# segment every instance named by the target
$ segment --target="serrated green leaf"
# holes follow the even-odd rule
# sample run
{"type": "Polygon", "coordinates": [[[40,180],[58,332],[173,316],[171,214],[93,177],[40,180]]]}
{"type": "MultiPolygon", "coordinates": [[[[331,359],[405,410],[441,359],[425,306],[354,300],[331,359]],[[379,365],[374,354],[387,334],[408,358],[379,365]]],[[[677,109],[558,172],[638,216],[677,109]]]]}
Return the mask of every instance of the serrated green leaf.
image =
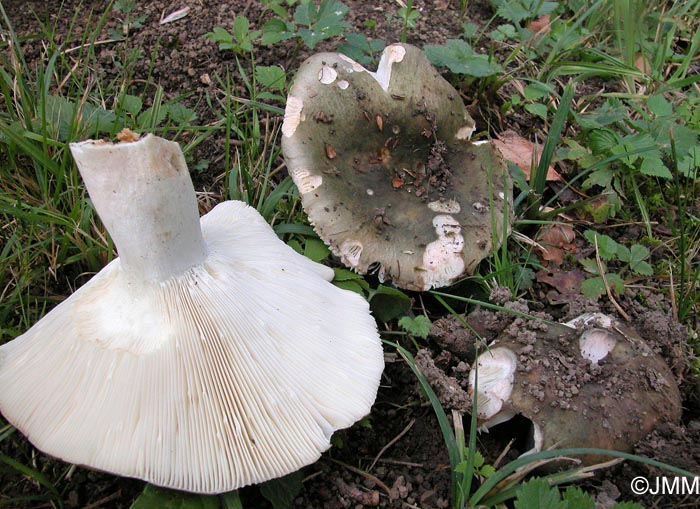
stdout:
{"type": "Polygon", "coordinates": [[[280,66],[256,66],[255,71],[255,76],[258,84],[267,89],[273,90],[284,91],[286,84],[286,73],[280,66]]]}
{"type": "Polygon", "coordinates": [[[245,16],[236,16],[232,24],[232,31],[234,39],[240,44],[247,41],[249,32],[249,28],[250,24],[248,18],[245,16]]]}
{"type": "Polygon", "coordinates": [[[551,85],[539,82],[535,82],[524,87],[523,92],[524,97],[528,100],[533,101],[541,99],[547,97],[555,92],[554,88],[551,85]]]}
{"type": "Polygon", "coordinates": [[[673,113],[673,108],[671,104],[661,95],[655,95],[647,98],[647,107],[651,113],[652,113],[657,117],[662,117],[671,116],[673,113]]]}
{"type": "Polygon", "coordinates": [[[411,299],[403,292],[395,288],[389,287],[381,284],[370,296],[370,307],[375,318],[381,322],[386,322],[403,315],[410,309],[411,303],[411,299]]]}
{"type": "Polygon", "coordinates": [[[645,261],[640,261],[630,265],[631,270],[637,274],[645,276],[652,276],[654,273],[653,269],[651,265],[645,261]]]}
{"type": "Polygon", "coordinates": [[[653,275],[653,268],[645,260],[649,259],[650,254],[649,250],[644,245],[635,244],[630,247],[630,257],[629,261],[630,269],[636,273],[642,275],[650,276],[653,275]]]}
{"type": "Polygon", "coordinates": [[[330,253],[329,249],[321,240],[312,238],[307,238],[305,242],[304,250],[303,255],[315,262],[319,262],[326,258],[330,253]]]}
{"type": "Polygon", "coordinates": [[[143,103],[140,97],[128,94],[124,94],[120,99],[120,105],[123,110],[132,115],[136,115],[142,110],[143,103]]]}
{"type": "Polygon", "coordinates": [[[476,77],[485,77],[494,75],[502,71],[500,66],[490,62],[486,55],[475,54],[471,46],[466,42],[460,39],[448,39],[444,45],[428,45],[424,47],[424,51],[433,64],[438,66],[447,67],[451,72],[476,77]]]}
{"type": "Polygon", "coordinates": [[[605,166],[598,169],[592,172],[589,176],[584,182],[583,186],[582,186],[585,191],[595,186],[606,188],[611,185],[614,174],[609,167],[605,166]]]}
{"type": "Polygon", "coordinates": [[[584,114],[576,115],[577,120],[581,128],[585,130],[590,130],[607,126],[624,120],[628,115],[627,111],[620,101],[616,100],[609,100],[600,107],[592,112],[584,114]]]}
{"type": "Polygon", "coordinates": [[[364,297],[366,293],[370,286],[364,281],[333,281],[333,284],[339,288],[357,293],[364,297]]]}
{"type": "Polygon", "coordinates": [[[555,488],[550,487],[548,482],[544,479],[534,478],[521,485],[521,486],[516,492],[516,497],[514,505],[516,509],[566,509],[566,505],[562,503],[559,491],[555,488]]]}
{"type": "Polygon", "coordinates": [[[400,327],[401,327],[411,335],[422,338],[427,338],[431,329],[431,322],[425,315],[419,315],[415,317],[403,316],[398,323],[400,327]]]}
{"type": "Polygon", "coordinates": [[[479,451],[475,451],[473,457],[473,467],[477,469],[483,466],[485,461],[483,456],[479,451]]]}
{"type": "Polygon", "coordinates": [[[491,32],[491,38],[496,41],[504,41],[508,39],[513,39],[517,37],[517,32],[515,27],[511,24],[501,24],[496,29],[491,32]]]}
{"type": "Polygon", "coordinates": [[[333,282],[344,281],[359,280],[364,279],[362,275],[347,269],[341,268],[333,268],[335,275],[333,282]]]}
{"type": "Polygon", "coordinates": [[[563,494],[563,500],[566,501],[566,509],[595,509],[595,503],[589,494],[577,487],[569,486],[563,494]]]}
{"type": "Polygon", "coordinates": [[[297,471],[283,477],[274,479],[260,484],[260,492],[272,505],[274,509],[289,509],[292,505],[294,499],[302,489],[302,485],[303,475],[302,471],[297,471]]]}
{"type": "Polygon", "coordinates": [[[215,27],[212,31],[207,33],[206,36],[211,40],[220,44],[220,49],[231,49],[229,48],[222,48],[221,44],[233,44],[233,37],[228,31],[221,27],[215,27]]]}
{"type": "Polygon", "coordinates": [[[640,171],[642,174],[668,179],[672,178],[672,175],[670,171],[659,157],[655,157],[644,157],[640,166],[640,171]]]}
{"type": "Polygon", "coordinates": [[[488,478],[492,476],[496,473],[496,469],[491,465],[483,465],[479,470],[479,474],[484,477],[488,478]]]}
{"type": "Polygon", "coordinates": [[[623,245],[619,244],[618,243],[617,252],[617,256],[619,260],[624,262],[629,263],[631,259],[631,252],[629,248],[623,245]]]}
{"type": "Polygon", "coordinates": [[[219,497],[215,495],[201,495],[172,490],[148,484],[144,489],[142,493],[132,504],[129,509],[218,509],[220,506],[219,497]]]}
{"type": "Polygon", "coordinates": [[[588,140],[589,140],[588,147],[596,154],[606,154],[615,147],[620,145],[621,139],[619,135],[614,131],[610,129],[594,129],[589,133],[588,140]]]}
{"type": "Polygon", "coordinates": [[[579,259],[579,263],[583,266],[585,271],[594,274],[598,274],[599,272],[598,266],[596,260],[589,258],[579,259]]]}
{"type": "Polygon", "coordinates": [[[138,115],[137,120],[138,125],[148,128],[156,127],[162,123],[167,116],[168,112],[167,108],[160,104],[157,108],[153,106],[149,107],[138,115]]]}
{"type": "Polygon", "coordinates": [[[548,110],[546,105],[538,103],[532,103],[530,104],[526,104],[524,108],[529,112],[545,120],[547,119],[548,114],[548,110]]]}
{"type": "Polygon", "coordinates": [[[600,258],[607,261],[614,260],[617,256],[620,244],[610,237],[606,235],[598,233],[592,230],[585,230],[584,236],[592,245],[596,245],[596,241],[600,258]]]}
{"type": "Polygon", "coordinates": [[[599,276],[597,277],[587,279],[581,283],[581,291],[583,295],[587,298],[591,299],[596,300],[602,296],[606,293],[605,286],[602,277],[599,276]]]}
{"type": "Polygon", "coordinates": [[[294,26],[290,23],[277,18],[271,18],[263,25],[261,43],[267,46],[273,45],[281,41],[289,39],[296,36],[295,30],[294,26]]]}
{"type": "Polygon", "coordinates": [[[183,125],[192,124],[197,118],[197,113],[192,109],[187,107],[181,103],[168,104],[167,109],[168,115],[172,121],[179,125],[183,125]]]}
{"type": "Polygon", "coordinates": [[[115,125],[117,122],[117,117],[112,111],[108,111],[102,108],[93,105],[89,103],[85,103],[82,108],[81,123],[82,127],[89,133],[93,135],[97,133],[116,131],[115,125]]]}
{"type": "Polygon", "coordinates": [[[625,287],[624,282],[620,276],[614,273],[606,273],[606,280],[612,291],[617,294],[621,294],[624,293],[624,289],[625,287]]]}

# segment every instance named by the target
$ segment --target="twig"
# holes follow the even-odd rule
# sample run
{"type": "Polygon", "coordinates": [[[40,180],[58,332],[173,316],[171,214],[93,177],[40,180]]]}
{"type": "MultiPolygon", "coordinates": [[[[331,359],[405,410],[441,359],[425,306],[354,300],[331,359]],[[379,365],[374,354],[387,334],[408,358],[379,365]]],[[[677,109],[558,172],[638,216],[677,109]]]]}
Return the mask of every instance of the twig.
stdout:
{"type": "MultiPolygon", "coordinates": [[[[418,463],[392,459],[388,458],[377,459],[377,463],[396,465],[412,467],[419,468],[424,468],[425,465],[422,463],[418,463]]],[[[367,460],[372,459],[365,457],[361,459],[367,460]]]]}
{"type": "Polygon", "coordinates": [[[328,460],[337,464],[375,483],[379,487],[384,490],[389,498],[392,498],[392,493],[389,487],[379,479],[375,476],[358,468],[348,464],[332,458],[327,458],[328,460]]]}
{"type": "Polygon", "coordinates": [[[374,460],[368,469],[368,471],[372,471],[377,462],[382,455],[403,436],[410,430],[415,423],[415,419],[412,419],[406,427],[394,438],[383,447],[376,456],[374,460]]]}
{"type": "Polygon", "coordinates": [[[380,494],[375,490],[368,491],[366,492],[361,490],[354,486],[349,485],[339,478],[335,478],[334,483],[341,493],[341,494],[351,498],[364,506],[378,506],[380,502],[380,494]]]}
{"type": "Polygon", "coordinates": [[[499,464],[510,450],[515,440],[516,439],[511,439],[509,442],[493,463],[493,468],[498,468],[499,464]]]}
{"type": "Polygon", "coordinates": [[[121,489],[114,493],[97,501],[83,507],[83,509],[96,509],[108,502],[121,497],[122,493],[121,489]]]}

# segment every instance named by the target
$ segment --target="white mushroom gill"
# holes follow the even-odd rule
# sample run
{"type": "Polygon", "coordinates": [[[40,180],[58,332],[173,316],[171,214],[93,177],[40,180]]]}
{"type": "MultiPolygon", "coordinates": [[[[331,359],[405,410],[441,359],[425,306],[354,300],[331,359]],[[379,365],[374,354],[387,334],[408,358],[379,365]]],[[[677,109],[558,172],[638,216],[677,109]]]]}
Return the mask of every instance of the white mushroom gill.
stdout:
{"type": "Polygon", "coordinates": [[[283,124],[281,129],[283,136],[290,137],[294,134],[299,124],[302,120],[303,100],[294,96],[289,95],[287,99],[284,116],[283,124]]]}
{"type": "Polygon", "coordinates": [[[477,370],[472,369],[469,376],[469,386],[473,391],[476,381],[477,399],[477,412],[480,419],[487,420],[492,420],[491,425],[508,420],[514,415],[511,411],[507,411],[507,416],[502,419],[498,419],[498,415],[506,401],[508,401],[512,393],[517,363],[516,355],[509,349],[504,347],[489,348],[491,349],[477,357],[477,370]]]}
{"type": "Polygon", "coordinates": [[[71,146],[99,214],[112,234],[120,256],[20,337],[0,347],[0,411],[41,450],[67,461],[193,493],[219,493],[286,474],[314,461],[329,445],[330,434],[367,415],[374,400],[384,362],[381,345],[365,299],[329,284],[333,270],[309,261],[284,244],[256,211],[241,202],[223,202],[199,220],[194,192],[178,145],[149,135],[137,142],[116,145],[87,142],[71,146]]]}

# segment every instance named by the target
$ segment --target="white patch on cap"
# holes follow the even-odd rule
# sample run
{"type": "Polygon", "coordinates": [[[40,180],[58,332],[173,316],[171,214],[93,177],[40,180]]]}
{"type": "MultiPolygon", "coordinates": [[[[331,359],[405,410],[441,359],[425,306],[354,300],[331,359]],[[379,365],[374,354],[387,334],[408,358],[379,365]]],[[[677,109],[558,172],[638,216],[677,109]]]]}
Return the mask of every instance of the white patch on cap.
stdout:
{"type": "Polygon", "coordinates": [[[432,211],[440,213],[451,214],[456,214],[461,211],[461,207],[459,203],[453,199],[448,200],[439,200],[432,202],[428,203],[428,208],[432,211]]]}
{"type": "Polygon", "coordinates": [[[348,88],[349,86],[349,82],[345,80],[339,80],[337,84],[340,89],[344,90],[348,88]]]}
{"type": "Polygon", "coordinates": [[[475,124],[467,125],[460,127],[454,137],[459,140],[470,140],[472,135],[475,130],[475,124]]]}
{"type": "MultiPolygon", "coordinates": [[[[479,356],[477,360],[477,369],[472,369],[469,375],[469,386],[473,389],[475,385],[475,377],[478,377],[477,384],[477,411],[479,418],[487,420],[496,418],[506,401],[508,401],[512,393],[517,365],[516,354],[509,349],[504,347],[493,348],[479,356]]],[[[503,422],[508,419],[496,419],[492,422],[503,422]]],[[[506,416],[512,416],[510,411],[506,416]]]]}
{"type": "Polygon", "coordinates": [[[392,44],[384,49],[376,72],[370,72],[370,74],[379,84],[384,91],[388,91],[391,78],[392,66],[394,63],[398,63],[402,61],[406,53],[406,49],[401,44],[392,44]]]}
{"type": "Polygon", "coordinates": [[[579,346],[582,356],[587,359],[596,364],[603,359],[615,348],[617,341],[614,335],[607,330],[601,329],[590,329],[583,332],[579,339],[579,346]]]}
{"type": "Polygon", "coordinates": [[[291,176],[294,182],[297,186],[301,194],[305,194],[314,190],[322,185],[322,176],[318,175],[311,175],[308,169],[298,168],[290,171],[291,176]]]}
{"type": "Polygon", "coordinates": [[[353,72],[369,72],[363,66],[349,57],[343,54],[339,54],[339,58],[351,64],[351,68],[345,70],[350,73],[353,72]]]}
{"type": "Polygon", "coordinates": [[[355,267],[359,264],[359,260],[363,249],[363,246],[361,242],[354,240],[348,240],[341,244],[340,249],[340,255],[343,262],[352,267],[355,267]]]}
{"type": "Polygon", "coordinates": [[[477,146],[484,145],[490,143],[490,141],[488,140],[480,140],[482,141],[477,141],[473,142],[473,145],[477,146]]]}
{"type": "Polygon", "coordinates": [[[465,243],[459,222],[449,215],[438,215],[433,218],[433,224],[438,238],[426,246],[423,256],[423,290],[427,290],[434,286],[438,287],[447,284],[463,273],[465,269],[465,263],[461,254],[464,248],[465,243]]]}
{"type": "Polygon", "coordinates": [[[333,83],[336,79],[338,75],[337,71],[331,67],[327,65],[323,65],[320,70],[318,77],[319,81],[323,84],[329,84],[333,83]]]}
{"type": "Polygon", "coordinates": [[[282,132],[285,137],[291,137],[295,132],[299,124],[303,120],[302,116],[303,102],[300,98],[290,95],[289,95],[287,99],[283,123],[282,128],[282,132]]]}

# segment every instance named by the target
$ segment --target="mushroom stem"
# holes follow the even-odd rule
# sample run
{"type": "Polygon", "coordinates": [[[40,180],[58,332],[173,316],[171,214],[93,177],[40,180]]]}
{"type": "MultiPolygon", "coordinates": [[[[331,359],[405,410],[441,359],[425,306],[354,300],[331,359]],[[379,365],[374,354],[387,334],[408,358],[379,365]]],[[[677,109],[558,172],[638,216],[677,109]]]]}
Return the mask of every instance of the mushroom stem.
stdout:
{"type": "Polygon", "coordinates": [[[203,239],[195,193],[184,158],[177,144],[148,134],[140,140],[115,144],[99,141],[72,143],[70,147],[95,208],[114,241],[121,260],[121,265],[131,284],[149,281],[160,282],[181,274],[204,261],[207,249],[203,239]]]}

